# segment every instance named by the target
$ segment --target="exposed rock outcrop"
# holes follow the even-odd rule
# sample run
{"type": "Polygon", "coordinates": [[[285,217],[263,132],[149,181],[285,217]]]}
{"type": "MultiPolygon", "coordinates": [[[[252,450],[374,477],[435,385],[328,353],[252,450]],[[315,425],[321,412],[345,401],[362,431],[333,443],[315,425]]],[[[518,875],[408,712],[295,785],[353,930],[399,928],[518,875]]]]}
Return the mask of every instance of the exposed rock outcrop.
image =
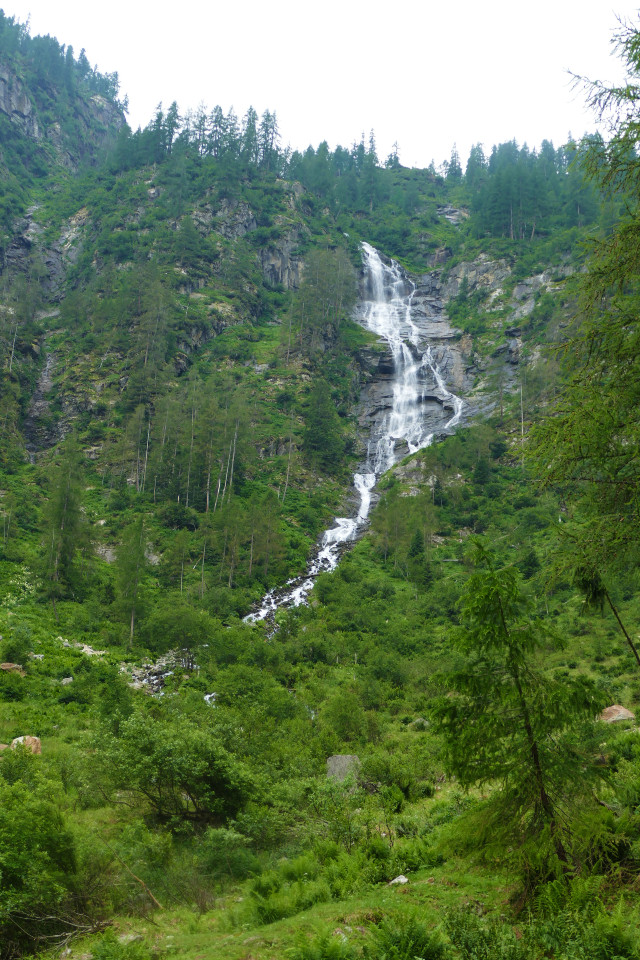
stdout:
{"type": "Polygon", "coordinates": [[[465,220],[468,219],[470,215],[468,210],[463,208],[457,208],[450,204],[437,207],[437,213],[453,225],[457,226],[465,220]]]}
{"type": "Polygon", "coordinates": [[[491,260],[485,255],[480,255],[475,261],[467,262],[462,262],[451,268],[445,281],[441,283],[440,293],[443,299],[447,300],[459,295],[464,279],[467,283],[468,291],[472,292],[479,288],[496,293],[500,289],[502,284],[511,274],[511,268],[505,260],[491,260]]]}
{"type": "Polygon", "coordinates": [[[29,137],[37,140],[41,138],[41,132],[34,107],[23,83],[9,68],[5,63],[0,62],[0,111],[6,115],[29,137]]]}
{"type": "MultiPolygon", "coordinates": [[[[223,199],[219,208],[214,216],[216,221],[214,229],[227,239],[235,240],[239,239],[257,228],[257,222],[254,214],[248,204],[242,201],[223,199]]],[[[206,220],[206,213],[201,212],[200,220],[206,220]]],[[[213,223],[211,218],[208,223],[213,223]]]]}
{"type": "MultiPolygon", "coordinates": [[[[71,136],[58,121],[46,122],[46,113],[41,116],[43,104],[38,108],[38,96],[30,91],[9,61],[1,60],[0,65],[0,110],[31,140],[41,143],[47,141],[54,149],[58,162],[68,169],[75,171],[82,162],[91,162],[114,138],[125,122],[124,114],[117,104],[97,94],[87,97],[78,95],[73,104],[75,128],[71,136]]],[[[57,91],[52,88],[47,90],[47,96],[55,98],[57,91]]]]}
{"type": "Polygon", "coordinates": [[[298,232],[294,231],[275,243],[261,249],[260,256],[262,272],[265,279],[271,286],[281,285],[286,289],[297,289],[302,278],[303,266],[301,257],[295,253],[299,243],[298,232]]]}

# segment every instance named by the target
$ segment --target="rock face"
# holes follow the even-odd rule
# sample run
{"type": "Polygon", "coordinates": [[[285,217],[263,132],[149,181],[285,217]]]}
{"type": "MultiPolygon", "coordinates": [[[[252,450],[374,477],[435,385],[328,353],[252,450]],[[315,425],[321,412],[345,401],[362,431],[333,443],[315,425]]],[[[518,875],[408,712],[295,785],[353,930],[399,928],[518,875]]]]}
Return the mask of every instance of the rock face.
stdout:
{"type": "Polygon", "coordinates": [[[327,773],[327,777],[342,781],[351,775],[357,776],[361,765],[359,758],[355,755],[333,755],[327,759],[326,765],[327,773]]]}
{"type": "Polygon", "coordinates": [[[457,208],[450,204],[442,206],[438,206],[437,211],[438,215],[442,217],[452,224],[457,226],[470,217],[469,210],[457,208]]]}
{"type": "Polygon", "coordinates": [[[215,230],[227,239],[235,240],[239,239],[257,228],[257,221],[247,202],[223,199],[220,207],[216,214],[217,224],[215,230]]]}
{"type": "Polygon", "coordinates": [[[452,268],[440,289],[441,296],[446,300],[450,299],[459,295],[463,280],[466,280],[470,292],[479,289],[485,289],[494,293],[499,290],[501,285],[511,274],[511,268],[505,260],[490,260],[486,255],[482,255],[472,262],[462,262],[452,268]]]}
{"type": "Polygon", "coordinates": [[[79,254],[83,228],[88,218],[86,209],[81,210],[65,224],[58,239],[47,248],[41,247],[39,243],[43,228],[35,220],[38,206],[28,208],[24,217],[14,222],[13,229],[13,236],[5,252],[5,268],[13,275],[27,271],[33,249],[40,246],[39,252],[45,268],[41,284],[42,291],[50,301],[59,301],[62,297],[67,267],[75,262],[79,254]]]}
{"type": "MultiPolygon", "coordinates": [[[[473,386],[475,370],[470,354],[470,343],[447,320],[441,279],[438,271],[415,278],[415,289],[411,301],[411,317],[420,334],[419,347],[409,347],[418,360],[429,345],[434,360],[447,386],[458,395],[468,396],[473,386]]],[[[356,412],[361,430],[365,433],[375,434],[375,425],[392,406],[394,394],[394,366],[392,354],[384,348],[378,351],[362,351],[358,357],[365,382],[356,412]]],[[[422,403],[425,420],[431,422],[434,433],[438,433],[451,418],[452,409],[446,392],[442,390],[432,370],[428,366],[422,368],[422,403]]]]}
{"type": "Polygon", "coordinates": [[[33,462],[37,451],[51,447],[65,436],[59,424],[53,425],[50,421],[49,413],[50,409],[49,395],[53,386],[53,372],[55,364],[55,354],[47,354],[44,366],[41,372],[23,424],[23,434],[27,451],[33,462]]]}
{"type": "MultiPolygon", "coordinates": [[[[296,252],[302,239],[303,228],[299,225],[293,225],[289,218],[277,217],[273,225],[281,235],[269,240],[259,250],[257,255],[263,275],[267,283],[272,286],[282,286],[286,289],[297,289],[301,281],[303,270],[302,257],[296,252]]],[[[218,234],[228,240],[235,241],[258,229],[259,225],[255,215],[247,202],[224,198],[216,211],[211,204],[200,205],[193,213],[193,222],[204,235],[218,234]]],[[[295,207],[296,185],[291,186],[283,184],[283,188],[290,189],[289,198],[291,207],[295,207]]]]}
{"type": "Polygon", "coordinates": [[[601,714],[599,719],[603,722],[608,723],[612,723],[627,720],[635,720],[635,714],[619,704],[608,706],[601,714]]]}
{"type": "Polygon", "coordinates": [[[19,126],[26,135],[32,139],[40,139],[41,133],[32,103],[24,86],[6,64],[0,62],[0,110],[10,118],[12,122],[19,126]]]}
{"type": "Polygon", "coordinates": [[[293,252],[297,249],[299,241],[298,234],[294,232],[279,240],[276,244],[263,248],[260,252],[261,265],[264,278],[271,286],[281,285],[286,289],[297,289],[300,284],[303,269],[301,258],[293,252]]]}
{"type": "MultiPolygon", "coordinates": [[[[94,157],[112,140],[125,122],[124,114],[116,104],[97,94],[85,99],[78,95],[74,104],[74,118],[77,130],[72,140],[58,121],[47,122],[38,115],[38,91],[33,95],[10,63],[0,59],[0,110],[30,139],[37,142],[47,141],[53,148],[58,160],[64,167],[75,171],[82,162],[92,162],[94,157]]],[[[49,97],[56,95],[56,91],[52,88],[46,92],[49,97]]]]}

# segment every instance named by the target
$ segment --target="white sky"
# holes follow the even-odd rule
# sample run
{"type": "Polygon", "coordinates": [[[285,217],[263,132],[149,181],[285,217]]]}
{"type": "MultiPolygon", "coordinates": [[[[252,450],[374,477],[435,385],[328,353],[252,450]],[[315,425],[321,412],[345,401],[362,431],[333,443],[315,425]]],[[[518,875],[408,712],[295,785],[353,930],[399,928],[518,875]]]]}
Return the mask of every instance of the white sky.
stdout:
{"type": "Polygon", "coordinates": [[[131,127],[146,126],[160,100],[166,108],[175,99],[182,112],[203,102],[210,108],[219,103],[226,113],[232,105],[241,118],[250,104],[261,114],[266,109],[276,111],[283,144],[302,150],[325,139],[332,148],[339,144],[347,147],[374,128],[379,156],[384,160],[397,140],[401,163],[410,166],[440,165],[456,142],[464,168],[471,144],[481,142],[488,153],[493,144],[513,139],[535,148],[546,138],[559,145],[596,127],[593,117],[584,110],[582,93],[572,91],[568,71],[604,81],[621,80],[623,68],[610,51],[617,16],[638,22],[638,0],[442,0],[368,0],[319,0],[308,4],[295,0],[183,0],[178,4],[163,0],[144,5],[138,0],[114,0],[96,5],[74,0],[3,0],[4,13],[25,22],[30,15],[32,35],[48,33],[73,46],[76,57],[84,46],[89,61],[103,72],[119,72],[122,95],[129,95],[131,127]]]}

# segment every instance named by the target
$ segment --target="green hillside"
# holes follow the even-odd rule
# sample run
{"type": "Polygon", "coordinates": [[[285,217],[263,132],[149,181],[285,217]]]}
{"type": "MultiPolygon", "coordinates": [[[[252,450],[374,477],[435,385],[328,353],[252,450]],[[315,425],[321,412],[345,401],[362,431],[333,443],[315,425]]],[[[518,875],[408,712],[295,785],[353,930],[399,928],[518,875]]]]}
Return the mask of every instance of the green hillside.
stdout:
{"type": "MultiPolygon", "coordinates": [[[[182,115],[175,102],[135,133],[126,124],[116,75],[103,76],[53,38],[36,37],[0,10],[0,741],[0,950],[2,960],[49,954],[96,960],[291,958],[295,960],[634,958],[640,955],[637,903],[639,847],[637,711],[640,704],[637,577],[637,226],[635,120],[619,121],[616,138],[530,150],[511,141],[423,171],[378,158],[374,138],[331,150],[325,142],[300,154],[282,146],[275,113],[236,115],[217,106],[182,115]],[[333,572],[320,574],[306,603],[254,624],[244,620],[267,592],[300,575],[333,517],[354,514],[352,474],[367,456],[362,397],[384,369],[384,347],[353,318],[362,290],[361,242],[396,260],[423,290],[438,290],[454,332],[469,415],[457,431],[398,463],[381,478],[366,531],[333,572]],[[613,704],[631,712],[615,724],[595,719],[613,704]],[[12,741],[38,736],[41,754],[12,741]]],[[[637,73],[636,32],[622,51],[637,73]]],[[[622,114],[634,91],[609,92],[622,114]]]]}

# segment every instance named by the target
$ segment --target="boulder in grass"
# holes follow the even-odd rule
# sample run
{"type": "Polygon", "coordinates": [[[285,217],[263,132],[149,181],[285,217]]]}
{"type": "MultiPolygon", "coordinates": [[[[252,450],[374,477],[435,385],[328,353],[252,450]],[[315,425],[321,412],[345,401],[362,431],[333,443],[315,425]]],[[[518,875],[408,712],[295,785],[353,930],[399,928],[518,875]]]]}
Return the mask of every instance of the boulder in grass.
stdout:
{"type": "Polygon", "coordinates": [[[41,742],[39,738],[35,736],[26,735],[14,739],[11,744],[11,749],[15,749],[19,746],[23,746],[33,754],[41,754],[41,742]]]}
{"type": "Polygon", "coordinates": [[[361,764],[357,755],[333,755],[327,759],[326,766],[328,777],[343,781],[352,774],[357,777],[361,764]]]}
{"type": "Polygon", "coordinates": [[[21,665],[13,663],[5,662],[0,664],[0,670],[1,670],[7,673],[16,673],[23,677],[26,675],[24,669],[21,665]]]}
{"type": "Polygon", "coordinates": [[[602,712],[599,719],[606,723],[612,723],[627,720],[635,720],[635,714],[629,710],[620,705],[616,704],[608,707],[602,712]]]}

